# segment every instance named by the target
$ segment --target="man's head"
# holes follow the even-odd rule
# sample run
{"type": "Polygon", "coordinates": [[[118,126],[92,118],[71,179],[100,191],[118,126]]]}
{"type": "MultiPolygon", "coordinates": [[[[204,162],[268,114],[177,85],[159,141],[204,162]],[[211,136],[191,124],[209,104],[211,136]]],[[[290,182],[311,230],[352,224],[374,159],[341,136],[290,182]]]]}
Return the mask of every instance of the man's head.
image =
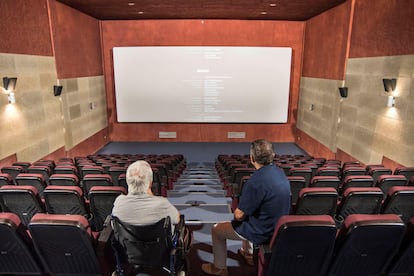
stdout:
{"type": "Polygon", "coordinates": [[[250,148],[250,155],[252,162],[255,162],[262,166],[267,165],[273,163],[273,160],[275,155],[272,144],[268,141],[264,139],[259,139],[252,142],[250,148]]]}
{"type": "Polygon", "coordinates": [[[153,179],[153,172],[149,163],[143,160],[139,160],[131,164],[128,168],[126,174],[126,179],[128,186],[128,194],[145,194],[151,186],[153,179]]]}

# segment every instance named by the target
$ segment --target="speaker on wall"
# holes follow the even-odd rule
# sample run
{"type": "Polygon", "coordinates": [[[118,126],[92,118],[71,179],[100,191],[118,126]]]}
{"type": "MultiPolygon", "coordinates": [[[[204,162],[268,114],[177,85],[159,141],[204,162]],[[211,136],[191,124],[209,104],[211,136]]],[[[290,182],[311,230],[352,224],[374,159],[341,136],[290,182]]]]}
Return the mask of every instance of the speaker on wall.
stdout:
{"type": "Polygon", "coordinates": [[[348,95],[348,87],[339,87],[339,90],[341,97],[346,98],[348,95]]]}
{"type": "Polygon", "coordinates": [[[60,96],[62,91],[63,87],[62,85],[54,85],[53,88],[54,96],[60,96]]]}

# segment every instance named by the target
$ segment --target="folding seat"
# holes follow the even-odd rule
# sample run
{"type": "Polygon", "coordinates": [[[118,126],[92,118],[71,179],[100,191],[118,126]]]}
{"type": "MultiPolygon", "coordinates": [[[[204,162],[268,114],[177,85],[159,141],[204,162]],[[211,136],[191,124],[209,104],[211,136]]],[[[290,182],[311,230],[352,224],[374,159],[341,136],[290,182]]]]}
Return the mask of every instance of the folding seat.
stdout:
{"type": "Polygon", "coordinates": [[[15,162],[11,165],[14,166],[19,166],[23,168],[23,172],[27,172],[28,167],[32,164],[30,162],[18,161],[19,162],[15,162]]]}
{"type": "Polygon", "coordinates": [[[116,198],[121,194],[127,194],[127,190],[123,187],[117,186],[108,187],[100,186],[95,186],[90,189],[89,194],[89,201],[90,211],[93,217],[93,226],[96,231],[102,230],[103,224],[107,216],[111,214],[114,202],[116,198]]]}
{"type": "Polygon", "coordinates": [[[18,174],[23,173],[24,173],[25,170],[24,169],[22,166],[5,166],[1,168],[1,172],[4,173],[8,174],[12,179],[15,184],[15,179],[18,174]]]}
{"type": "Polygon", "coordinates": [[[342,181],[340,189],[341,191],[345,191],[347,188],[354,187],[370,187],[374,186],[374,184],[372,176],[366,175],[351,175],[346,177],[342,180],[342,181]]]}
{"type": "Polygon", "coordinates": [[[371,167],[368,172],[366,173],[372,176],[374,180],[374,183],[376,183],[380,175],[390,175],[392,174],[392,170],[388,168],[382,167],[371,167]]]}
{"type": "Polygon", "coordinates": [[[113,185],[115,186],[119,186],[118,179],[118,178],[120,174],[126,174],[127,167],[114,166],[112,167],[110,167],[109,170],[108,174],[110,175],[113,181],[113,185]]]}
{"type": "Polygon", "coordinates": [[[306,187],[306,182],[304,177],[302,176],[287,176],[288,179],[290,184],[291,192],[291,201],[293,206],[296,205],[299,195],[300,191],[304,188],[306,187]]]}
{"type": "Polygon", "coordinates": [[[301,167],[294,167],[289,170],[289,176],[302,176],[305,178],[306,186],[308,186],[312,177],[312,170],[311,168],[301,167]]]}
{"type": "Polygon", "coordinates": [[[324,164],[324,166],[332,166],[341,167],[342,162],[340,160],[332,159],[328,159],[324,164]]]}
{"type": "MultiPolygon", "coordinates": [[[[158,174],[159,178],[159,182],[158,183],[162,186],[166,187],[168,189],[172,189],[172,183],[170,183],[169,177],[167,169],[165,165],[161,163],[151,163],[151,168],[156,169],[157,169],[158,174]]],[[[118,176],[119,178],[119,175],[118,176]]]]}
{"type": "Polygon", "coordinates": [[[26,231],[26,227],[22,224],[20,219],[15,213],[4,212],[0,214],[0,275],[43,275],[41,268],[35,254],[31,239],[26,231]]]}
{"type": "Polygon", "coordinates": [[[241,182],[242,178],[246,176],[250,176],[255,170],[254,168],[249,168],[246,167],[242,168],[236,168],[234,171],[233,177],[229,183],[227,185],[227,194],[228,196],[232,196],[233,191],[241,191],[241,182]]]}
{"type": "Polygon", "coordinates": [[[357,167],[362,166],[360,162],[358,161],[347,161],[343,162],[342,166],[342,170],[343,170],[347,167],[357,167]]]}
{"type": "Polygon", "coordinates": [[[312,174],[311,177],[315,176],[317,171],[320,168],[316,165],[318,164],[307,162],[305,163],[300,165],[299,167],[311,168],[310,169],[312,170],[312,174]]]}
{"type": "Polygon", "coordinates": [[[363,214],[352,214],[346,218],[337,236],[334,253],[334,257],[327,275],[383,275],[390,262],[397,252],[405,231],[405,225],[398,215],[390,214],[369,215],[363,214]]]}
{"type": "Polygon", "coordinates": [[[384,174],[379,176],[378,177],[375,185],[380,188],[381,188],[385,195],[386,194],[387,194],[389,189],[394,186],[406,186],[408,183],[408,179],[403,175],[388,175],[384,174]]]}
{"type": "Polygon", "coordinates": [[[390,188],[382,206],[381,213],[388,214],[395,214],[399,215],[404,222],[408,222],[414,215],[414,186],[395,186],[390,188]]]}
{"type": "Polygon", "coordinates": [[[79,174],[78,170],[76,166],[71,164],[61,165],[63,164],[59,164],[55,167],[54,172],[54,174],[73,174],[77,176],[79,176],[79,174]]]}
{"type": "Polygon", "coordinates": [[[335,188],[327,187],[317,187],[313,188],[304,188],[300,191],[297,203],[295,208],[292,214],[299,215],[329,215],[334,216],[336,210],[338,198],[338,193],[335,188]]]}
{"type": "Polygon", "coordinates": [[[333,176],[340,177],[341,173],[341,170],[337,167],[329,167],[323,166],[318,168],[315,174],[317,176],[333,176]]]}
{"type": "Polygon", "coordinates": [[[34,173],[22,173],[18,175],[17,175],[15,180],[17,185],[26,186],[28,185],[36,188],[38,193],[39,193],[40,197],[43,197],[43,192],[47,185],[47,184],[42,174],[34,173]]]}
{"type": "Polygon", "coordinates": [[[43,175],[44,182],[45,181],[48,185],[49,178],[53,171],[52,170],[49,166],[45,165],[31,165],[28,169],[28,173],[35,174],[39,174],[43,175]]]}
{"type": "Polygon", "coordinates": [[[350,187],[344,191],[341,201],[337,209],[337,213],[335,217],[338,222],[342,223],[347,216],[351,214],[378,214],[380,211],[380,209],[384,195],[381,189],[377,187],[350,187]]]}
{"type": "Polygon", "coordinates": [[[409,181],[414,175],[414,167],[398,167],[394,170],[394,174],[397,175],[404,175],[409,181]]]}
{"type": "Polygon", "coordinates": [[[80,186],[80,182],[78,177],[74,174],[52,174],[49,179],[49,185],[64,186],[80,186]]]}
{"type": "Polygon", "coordinates": [[[48,166],[50,169],[52,174],[55,167],[55,163],[54,160],[47,160],[43,159],[38,161],[37,161],[33,163],[32,164],[32,165],[37,166],[48,166]]]}
{"type": "Polygon", "coordinates": [[[111,176],[107,174],[87,174],[89,175],[85,175],[82,181],[83,185],[84,192],[86,196],[88,195],[91,188],[95,186],[113,186],[113,184],[111,176]]]}
{"type": "Polygon", "coordinates": [[[414,218],[411,218],[407,224],[407,229],[402,242],[398,253],[395,257],[388,269],[387,275],[392,276],[399,276],[404,275],[409,276],[414,275],[414,261],[413,263],[414,257],[414,218]]]}
{"type": "Polygon", "coordinates": [[[50,214],[78,214],[83,216],[89,218],[89,213],[86,207],[82,189],[78,186],[48,186],[43,193],[44,197],[46,212],[50,214]]]}
{"type": "Polygon", "coordinates": [[[360,166],[347,166],[349,167],[345,167],[342,171],[342,179],[344,180],[346,177],[356,175],[360,176],[365,175],[366,175],[366,169],[360,166]]]}
{"type": "Polygon", "coordinates": [[[282,216],[277,223],[269,245],[260,246],[258,260],[258,276],[273,275],[324,275],[332,255],[335,242],[336,231],[335,223],[332,217],[327,215],[307,216],[290,215],[286,216],[282,216]]]}
{"type": "Polygon", "coordinates": [[[278,166],[282,169],[283,169],[284,172],[286,176],[289,176],[289,173],[290,169],[295,167],[295,165],[290,163],[279,163],[278,166]]]}
{"type": "Polygon", "coordinates": [[[12,185],[14,184],[13,181],[12,177],[9,174],[5,173],[0,173],[0,187],[6,185],[12,185]]]}
{"type": "Polygon", "coordinates": [[[27,186],[5,185],[0,188],[0,204],[2,208],[3,212],[11,212],[17,214],[20,218],[23,224],[27,226],[31,219],[36,213],[40,213],[44,212],[44,208],[40,198],[37,191],[35,187],[31,186],[27,186]]]}
{"type": "Polygon", "coordinates": [[[37,253],[45,270],[48,275],[102,275],[99,262],[95,251],[94,244],[95,240],[90,227],[86,218],[80,215],[36,214],[32,219],[28,227],[37,253]]]}
{"type": "Polygon", "coordinates": [[[185,231],[184,222],[184,217],[181,216],[180,223],[174,227],[174,231],[171,230],[171,225],[169,217],[164,218],[154,224],[146,225],[132,225],[121,221],[116,217],[113,216],[111,220],[113,226],[115,255],[117,259],[117,264],[116,275],[124,275],[124,271],[128,275],[161,275],[160,272],[166,272],[170,275],[185,275],[188,266],[186,258],[191,245],[192,235],[190,231],[185,231]]]}
{"type": "Polygon", "coordinates": [[[310,182],[309,187],[331,187],[337,189],[339,188],[340,183],[340,179],[336,176],[319,176],[319,175],[313,177],[310,182]]]}
{"type": "Polygon", "coordinates": [[[86,175],[95,175],[104,174],[104,171],[102,167],[101,166],[93,165],[86,165],[82,167],[81,166],[80,173],[80,178],[83,180],[86,175]]]}

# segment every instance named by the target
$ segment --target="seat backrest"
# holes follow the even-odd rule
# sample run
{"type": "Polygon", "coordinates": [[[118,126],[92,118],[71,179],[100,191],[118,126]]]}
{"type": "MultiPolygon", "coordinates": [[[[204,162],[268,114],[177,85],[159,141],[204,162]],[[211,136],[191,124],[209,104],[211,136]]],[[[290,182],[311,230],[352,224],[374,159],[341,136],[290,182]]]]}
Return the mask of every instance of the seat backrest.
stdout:
{"type": "Polygon", "coordinates": [[[339,177],[335,176],[332,176],[320,175],[318,176],[314,176],[311,180],[309,186],[310,187],[331,187],[333,188],[338,189],[340,182],[340,181],[339,177]]]}
{"type": "Polygon", "coordinates": [[[81,188],[77,186],[48,186],[44,191],[43,195],[45,203],[46,211],[50,214],[77,214],[85,216],[88,216],[88,212],[86,208],[85,203],[83,196],[83,192],[81,188]]]}
{"type": "Polygon", "coordinates": [[[342,179],[344,180],[347,176],[358,175],[365,175],[366,173],[366,171],[364,167],[358,166],[346,166],[342,171],[342,179]]]}
{"type": "Polygon", "coordinates": [[[12,185],[14,184],[13,181],[12,177],[7,173],[0,173],[0,187],[6,185],[12,185]]]}
{"type": "Polygon", "coordinates": [[[319,167],[317,170],[315,175],[320,176],[334,176],[339,177],[340,175],[340,169],[336,167],[319,167]]]}
{"type": "Polygon", "coordinates": [[[112,166],[114,167],[110,167],[108,172],[111,177],[112,177],[114,185],[116,186],[120,185],[118,183],[118,178],[120,174],[125,174],[127,169],[126,167],[116,166],[112,166]]]}
{"type": "Polygon", "coordinates": [[[77,176],[79,176],[79,174],[78,170],[76,166],[72,164],[66,164],[64,165],[57,165],[54,170],[54,174],[73,174],[77,176]]]}
{"type": "Polygon", "coordinates": [[[376,182],[376,186],[380,188],[381,188],[385,195],[386,194],[387,194],[389,189],[394,186],[404,186],[408,184],[408,179],[403,175],[394,175],[382,174],[384,175],[379,175],[376,182]]]}
{"type": "Polygon", "coordinates": [[[85,165],[80,168],[80,176],[82,180],[86,175],[93,175],[98,174],[96,175],[102,174],[104,173],[104,169],[100,166],[94,165],[85,165]]]}
{"type": "Polygon", "coordinates": [[[414,186],[394,186],[389,189],[386,199],[384,201],[382,208],[381,213],[388,214],[395,214],[399,215],[404,222],[409,222],[410,218],[414,216],[414,186]]]}
{"type": "Polygon", "coordinates": [[[102,186],[95,186],[90,189],[89,196],[90,211],[93,216],[93,227],[98,231],[100,231],[107,216],[111,214],[114,202],[116,198],[121,194],[127,194],[125,187],[115,186],[110,186],[106,187],[102,186]]]}
{"type": "Polygon", "coordinates": [[[346,218],[342,227],[337,236],[337,242],[335,246],[334,258],[328,273],[328,275],[382,275],[390,262],[397,252],[405,231],[405,226],[402,220],[396,215],[392,214],[382,215],[372,215],[352,214],[346,218]]]}
{"type": "Polygon", "coordinates": [[[377,187],[351,187],[344,191],[341,201],[338,207],[337,214],[337,218],[341,221],[351,214],[375,214],[379,213],[382,202],[384,195],[381,189],[377,187]]]}
{"type": "Polygon", "coordinates": [[[19,217],[15,213],[1,212],[0,217],[0,275],[42,275],[42,271],[36,258],[35,259],[34,249],[32,245],[31,240],[26,231],[24,226],[22,225],[19,217]]]}
{"type": "Polygon", "coordinates": [[[334,216],[336,211],[338,196],[336,189],[328,187],[316,187],[314,188],[304,188],[300,191],[298,200],[295,209],[293,213],[297,215],[329,215],[334,216]]]}
{"type": "Polygon", "coordinates": [[[90,189],[95,186],[113,186],[113,182],[112,177],[108,174],[88,174],[84,176],[82,181],[85,195],[88,196],[90,189]]]}
{"type": "Polygon", "coordinates": [[[289,175],[292,176],[302,176],[305,178],[306,186],[308,186],[312,177],[312,170],[311,168],[303,167],[294,167],[289,170],[289,175]]]}
{"type": "Polygon", "coordinates": [[[60,174],[54,174],[50,176],[49,181],[49,185],[64,186],[80,186],[79,178],[74,174],[62,174],[58,173],[60,174]]]}
{"type": "Polygon", "coordinates": [[[287,176],[288,179],[290,184],[291,192],[291,201],[293,205],[295,205],[299,196],[300,190],[304,188],[305,188],[306,184],[305,178],[302,176],[287,176]]]}
{"type": "Polygon", "coordinates": [[[27,226],[32,218],[35,214],[40,212],[44,212],[44,208],[37,191],[35,187],[31,186],[25,186],[5,185],[0,188],[0,202],[3,211],[7,212],[11,212],[17,214],[24,225],[27,226]]]}
{"type": "Polygon", "coordinates": [[[27,172],[33,174],[41,174],[43,177],[45,182],[48,183],[50,175],[54,172],[52,170],[49,166],[45,165],[32,165],[28,167],[27,172]]]}
{"type": "Polygon", "coordinates": [[[388,168],[382,167],[371,167],[367,173],[373,177],[374,181],[374,183],[376,183],[379,177],[379,176],[384,175],[390,175],[392,174],[392,170],[388,168]]]}
{"type": "Polygon", "coordinates": [[[372,187],[374,184],[372,176],[368,175],[351,175],[342,179],[341,190],[341,191],[345,191],[347,188],[352,187],[372,187]]]}
{"type": "Polygon", "coordinates": [[[21,173],[16,176],[15,180],[17,185],[21,185],[25,186],[29,185],[35,187],[41,197],[43,196],[43,192],[47,185],[47,184],[43,175],[44,174],[34,173],[21,173]]]}
{"type": "Polygon", "coordinates": [[[168,265],[170,259],[169,258],[170,251],[172,247],[171,240],[172,236],[171,229],[171,225],[169,217],[162,219],[156,223],[150,225],[140,226],[132,225],[121,221],[116,217],[112,216],[112,224],[114,232],[114,238],[123,248],[129,263],[132,264],[150,266],[159,266],[168,265]]]}
{"type": "Polygon", "coordinates": [[[269,246],[272,252],[269,263],[267,267],[267,275],[322,275],[326,269],[331,257],[334,247],[336,232],[335,222],[332,217],[327,215],[313,216],[288,215],[280,218],[277,224],[269,246]]]}
{"type": "Polygon", "coordinates": [[[404,175],[409,181],[414,175],[414,167],[398,167],[394,170],[394,174],[397,175],[404,175]]]}
{"type": "Polygon", "coordinates": [[[18,174],[25,172],[25,170],[22,166],[18,166],[14,165],[15,166],[5,166],[1,168],[1,172],[9,174],[13,181],[13,183],[15,179],[18,174]]]}
{"type": "Polygon", "coordinates": [[[36,214],[32,219],[28,227],[30,231],[35,247],[37,253],[47,273],[54,275],[101,275],[100,267],[97,256],[94,249],[93,242],[93,237],[88,222],[84,216],[77,215],[36,214]]]}

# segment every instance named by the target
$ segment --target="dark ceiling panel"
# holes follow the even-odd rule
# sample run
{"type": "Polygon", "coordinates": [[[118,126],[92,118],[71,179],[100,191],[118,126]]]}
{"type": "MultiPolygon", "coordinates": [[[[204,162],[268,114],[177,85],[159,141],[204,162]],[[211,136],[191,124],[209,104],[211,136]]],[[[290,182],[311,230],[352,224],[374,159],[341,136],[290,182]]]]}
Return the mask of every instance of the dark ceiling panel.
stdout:
{"type": "Polygon", "coordinates": [[[220,19],[265,20],[283,20],[300,21],[307,20],[348,0],[86,0],[56,0],[91,16],[101,20],[124,20],[155,19],[220,19]]]}

